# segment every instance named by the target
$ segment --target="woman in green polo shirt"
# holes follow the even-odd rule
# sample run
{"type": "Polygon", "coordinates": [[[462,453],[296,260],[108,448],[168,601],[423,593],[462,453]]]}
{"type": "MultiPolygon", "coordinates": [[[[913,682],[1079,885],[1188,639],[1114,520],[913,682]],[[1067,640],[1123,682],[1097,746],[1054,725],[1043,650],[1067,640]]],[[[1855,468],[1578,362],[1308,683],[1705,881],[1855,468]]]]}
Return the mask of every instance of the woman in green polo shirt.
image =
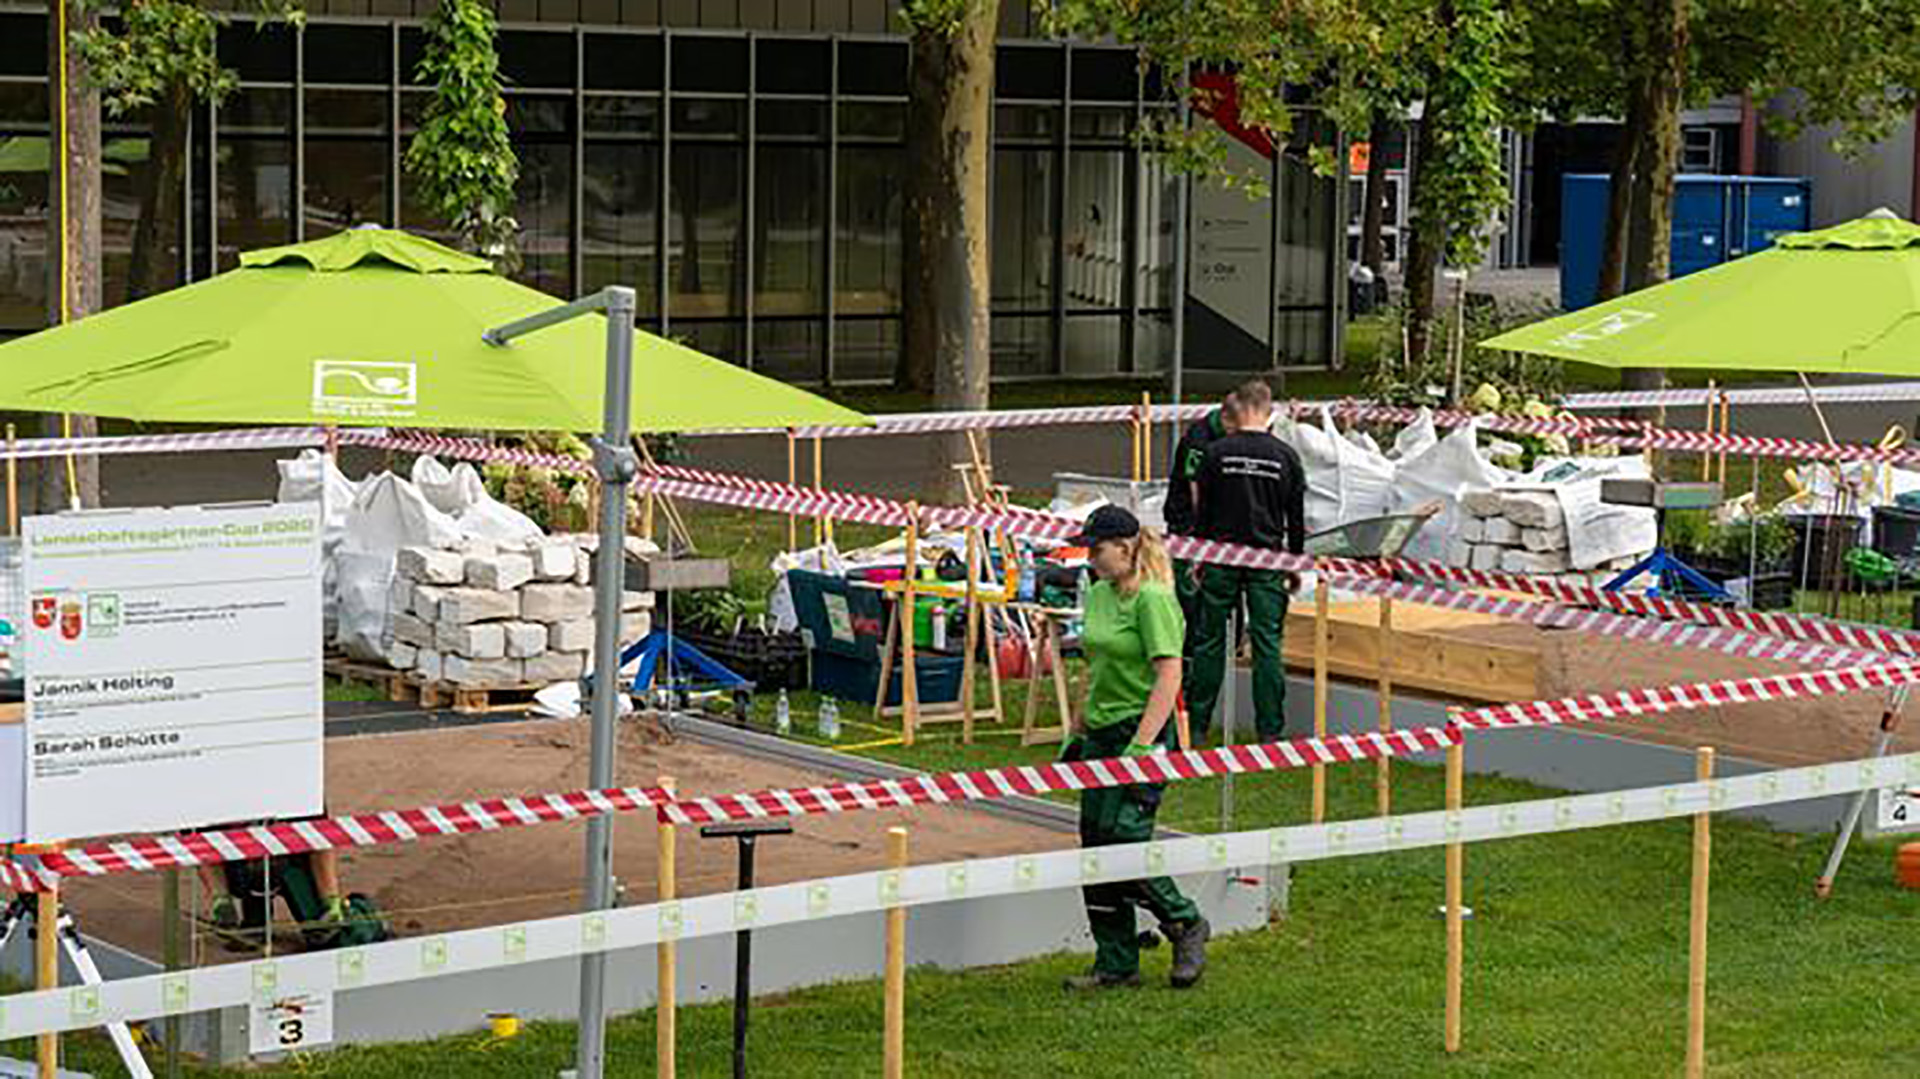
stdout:
{"type": "MultiPolygon", "coordinates": [[[[1181,684],[1184,620],[1173,588],[1170,561],[1162,541],[1122,507],[1106,506],[1093,512],[1075,543],[1087,547],[1098,582],[1086,593],[1083,642],[1092,675],[1084,709],[1062,760],[1092,760],[1152,754],[1171,741],[1171,721],[1181,684]]],[[[1173,950],[1171,984],[1180,989],[1195,984],[1204,970],[1208,923],[1168,877],[1087,886],[1083,892],[1097,952],[1092,970],[1067,981],[1069,989],[1088,990],[1140,986],[1139,943],[1133,907],[1142,906],[1156,917],[1173,950]]],[[[1083,790],[1079,830],[1084,847],[1143,842],[1151,839],[1164,783],[1083,790]]]]}

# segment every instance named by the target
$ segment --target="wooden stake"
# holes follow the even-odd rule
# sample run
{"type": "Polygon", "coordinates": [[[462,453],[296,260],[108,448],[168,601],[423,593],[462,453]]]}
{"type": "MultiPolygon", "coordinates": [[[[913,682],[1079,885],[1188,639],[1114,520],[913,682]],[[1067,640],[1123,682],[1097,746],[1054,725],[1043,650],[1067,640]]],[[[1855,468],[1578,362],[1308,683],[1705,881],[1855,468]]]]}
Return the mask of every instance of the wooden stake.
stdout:
{"type": "Polygon", "coordinates": [[[1141,423],[1139,415],[1135,415],[1130,418],[1130,452],[1131,456],[1130,473],[1131,480],[1137,483],[1142,479],[1142,438],[1141,423]]]}
{"type": "MultiPolygon", "coordinates": [[[[1377,698],[1379,731],[1384,735],[1392,733],[1392,681],[1391,668],[1392,644],[1392,598],[1382,595],[1380,601],[1377,640],[1379,659],[1377,698]]],[[[1391,812],[1391,759],[1384,755],[1376,759],[1376,793],[1377,813],[1383,817],[1391,812]]]]}
{"type": "MultiPolygon", "coordinates": [[[[884,1079],[902,1079],[904,1072],[904,1033],[907,909],[895,904],[885,914],[885,962],[883,1072],[884,1079]]],[[[895,871],[905,870],[908,863],[908,830],[900,825],[887,830],[888,866],[895,871]]]]}
{"type": "Polygon", "coordinates": [[[1143,390],[1141,399],[1142,409],[1141,418],[1142,440],[1142,451],[1141,478],[1142,482],[1151,482],[1153,468],[1152,461],[1152,450],[1153,438],[1151,414],[1151,393],[1143,390]]]}
{"type": "MultiPolygon", "coordinates": [[[[659,1079],[673,1079],[676,1073],[677,977],[675,942],[663,938],[656,947],[657,961],[657,1066],[659,1079]]],[[[663,902],[677,898],[676,856],[676,830],[674,825],[663,820],[658,825],[658,898],[663,902]]],[[[657,784],[670,795],[675,791],[674,777],[661,776],[657,784]]]]}
{"type": "MultiPolygon", "coordinates": [[[[1694,815],[1688,992],[1688,1024],[1685,1074],[1688,1079],[1701,1079],[1705,1069],[1705,1027],[1710,859],[1711,853],[1711,810],[1694,815]]],[[[1699,747],[1696,757],[1696,780],[1709,781],[1714,773],[1714,750],[1710,747],[1699,747]]]]}
{"type": "Polygon", "coordinates": [[[1727,390],[1720,390],[1720,451],[1720,486],[1726,487],[1726,438],[1731,438],[1734,433],[1734,397],[1728,395],[1727,390]]]}
{"type": "MultiPolygon", "coordinates": [[[[1455,1054],[1460,1048],[1463,993],[1462,976],[1464,946],[1462,897],[1463,889],[1463,844],[1450,842],[1445,849],[1446,873],[1446,936],[1447,940],[1444,1043],[1446,1052],[1455,1054]]],[[[1448,748],[1446,760],[1446,808],[1451,813],[1458,813],[1463,807],[1464,748],[1459,741],[1448,748]]]]}
{"type": "MultiPolygon", "coordinates": [[[[1707,383],[1706,392],[1704,433],[1711,437],[1716,432],[1716,382],[1710,379],[1707,383]]],[[[1703,453],[1701,478],[1704,483],[1713,479],[1714,457],[1713,451],[1709,450],[1703,453]]]]}
{"type": "Polygon", "coordinates": [[[915,744],[919,714],[916,648],[918,554],[920,519],[918,501],[909,503],[909,521],[907,526],[905,558],[905,583],[900,613],[902,650],[902,693],[903,743],[909,747],[915,744]]]}
{"type": "MultiPolygon", "coordinates": [[[[823,448],[824,438],[815,438],[813,446],[813,488],[816,493],[823,491],[823,448]]],[[[816,514],[814,518],[814,542],[816,546],[824,541],[825,533],[825,520],[823,515],[816,514]]]]}
{"type": "MultiPolygon", "coordinates": [[[[1328,661],[1329,655],[1329,590],[1325,573],[1317,573],[1314,649],[1314,730],[1316,738],[1323,739],[1327,736],[1329,681],[1328,661]]],[[[1312,823],[1319,823],[1325,821],[1327,794],[1325,765],[1315,764],[1312,768],[1312,823]]]]}
{"type": "Polygon", "coordinates": [[[977,584],[980,564],[980,539],[977,529],[969,527],[965,532],[967,574],[964,649],[960,696],[961,700],[963,745],[972,745],[974,738],[974,721],[975,667],[979,638],[980,610],[977,584]]]}
{"type": "MultiPolygon", "coordinates": [[[[796,437],[793,429],[789,428],[786,433],[787,445],[787,482],[789,487],[797,486],[797,452],[796,437]]],[[[797,546],[798,533],[797,526],[797,515],[788,513],[788,550],[792,552],[797,546]]]]}
{"type": "Polygon", "coordinates": [[[6,466],[7,472],[7,515],[9,535],[16,536],[20,535],[20,522],[17,478],[18,472],[16,425],[9,424],[5,427],[9,452],[6,466]]]}
{"type": "MultiPolygon", "coordinates": [[[[36,987],[42,991],[59,987],[58,944],[57,926],[60,896],[55,888],[36,893],[36,920],[35,951],[36,987]]],[[[58,1032],[40,1034],[36,1039],[37,1061],[41,1079],[56,1079],[59,1065],[60,1041],[58,1032]]]]}

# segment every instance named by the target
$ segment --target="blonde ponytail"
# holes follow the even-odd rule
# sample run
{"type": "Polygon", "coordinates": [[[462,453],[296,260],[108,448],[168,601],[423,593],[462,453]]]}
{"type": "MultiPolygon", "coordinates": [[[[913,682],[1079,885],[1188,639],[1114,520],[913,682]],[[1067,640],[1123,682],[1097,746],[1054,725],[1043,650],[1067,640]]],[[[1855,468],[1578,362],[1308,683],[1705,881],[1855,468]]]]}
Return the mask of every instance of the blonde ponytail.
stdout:
{"type": "Polygon", "coordinates": [[[1121,595],[1130,597],[1138,592],[1142,584],[1150,582],[1172,587],[1173,575],[1171,560],[1163,541],[1156,530],[1143,527],[1133,542],[1131,570],[1125,577],[1115,583],[1115,587],[1121,595]]]}

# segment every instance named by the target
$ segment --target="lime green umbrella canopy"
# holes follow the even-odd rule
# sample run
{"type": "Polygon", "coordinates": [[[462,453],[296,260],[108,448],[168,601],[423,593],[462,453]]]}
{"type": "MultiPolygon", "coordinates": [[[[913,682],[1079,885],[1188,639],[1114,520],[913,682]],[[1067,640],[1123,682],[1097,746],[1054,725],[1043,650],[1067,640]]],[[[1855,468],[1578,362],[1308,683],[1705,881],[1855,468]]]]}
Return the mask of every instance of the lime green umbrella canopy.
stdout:
{"type": "Polygon", "coordinates": [[[1606,366],[1714,368],[1920,375],[1920,227],[1880,210],[1873,215],[1823,230],[1782,235],[1772,248],[1635,293],[1511,331],[1482,342],[1482,346],[1606,366]]]}
{"type": "MultiPolygon", "coordinates": [[[[325,424],[509,430],[595,430],[601,425],[606,335],[604,315],[581,318],[494,346],[482,341],[483,331],[556,306],[560,301],[492,273],[489,262],[397,230],[355,229],[307,243],[244,253],[235,271],[0,345],[0,407],[175,422],[325,424]]],[[[789,385],[757,375],[664,339],[636,331],[632,404],[635,431],[660,432],[772,426],[868,425],[868,418],[789,385]]]]}

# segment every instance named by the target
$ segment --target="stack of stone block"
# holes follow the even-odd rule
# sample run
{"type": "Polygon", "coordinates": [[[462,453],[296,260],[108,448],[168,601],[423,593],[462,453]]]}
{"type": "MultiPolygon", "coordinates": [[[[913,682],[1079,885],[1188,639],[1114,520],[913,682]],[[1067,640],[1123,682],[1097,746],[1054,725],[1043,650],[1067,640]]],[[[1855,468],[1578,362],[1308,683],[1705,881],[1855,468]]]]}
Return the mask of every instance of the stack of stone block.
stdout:
{"type": "Polygon", "coordinates": [[[1548,575],[1564,583],[1594,586],[1604,584],[1638,560],[1629,556],[1583,571],[1574,568],[1564,513],[1557,496],[1551,491],[1536,489],[1494,489],[1464,493],[1461,500],[1462,514],[1457,535],[1452,540],[1448,558],[1455,565],[1476,570],[1521,575],[1548,575]]]}
{"type": "MultiPolygon", "coordinates": [[[[388,661],[395,669],[414,672],[422,683],[465,689],[525,688],[578,679],[589,669],[594,638],[594,594],[591,585],[591,543],[558,535],[522,545],[502,545],[470,540],[457,549],[403,548],[398,552],[389,600],[388,661]]],[[[649,632],[653,593],[625,592],[620,639],[624,646],[649,632]]]]}

